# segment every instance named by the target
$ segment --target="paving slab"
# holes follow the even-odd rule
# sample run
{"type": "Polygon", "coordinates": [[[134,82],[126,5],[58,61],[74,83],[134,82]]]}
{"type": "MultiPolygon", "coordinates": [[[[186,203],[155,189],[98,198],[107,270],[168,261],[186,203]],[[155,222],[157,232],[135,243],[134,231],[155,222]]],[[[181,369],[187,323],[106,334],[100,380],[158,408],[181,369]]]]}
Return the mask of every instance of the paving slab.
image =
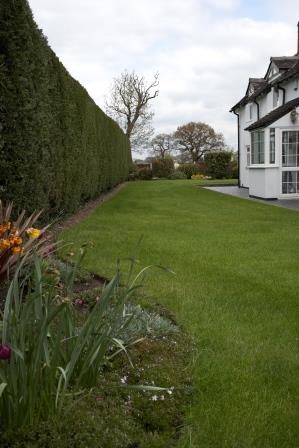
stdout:
{"type": "Polygon", "coordinates": [[[241,198],[266,204],[285,208],[297,211],[299,211],[299,199],[267,200],[260,199],[249,197],[249,190],[246,188],[240,188],[236,186],[208,186],[203,188],[220,193],[229,195],[241,198]]]}

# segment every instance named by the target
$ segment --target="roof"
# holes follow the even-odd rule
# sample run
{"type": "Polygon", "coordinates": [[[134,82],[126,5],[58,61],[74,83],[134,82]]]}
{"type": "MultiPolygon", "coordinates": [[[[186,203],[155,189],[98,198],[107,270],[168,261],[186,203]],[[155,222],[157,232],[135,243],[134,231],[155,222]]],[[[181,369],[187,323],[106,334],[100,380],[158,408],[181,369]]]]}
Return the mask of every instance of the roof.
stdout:
{"type": "Polygon", "coordinates": [[[299,97],[294,99],[275,109],[245,129],[245,130],[250,131],[264,127],[268,126],[291,111],[295,107],[299,106],[299,97]]]}
{"type": "Polygon", "coordinates": [[[271,57],[270,61],[273,62],[274,62],[278,69],[286,70],[289,69],[297,62],[298,58],[297,56],[291,56],[285,57],[287,56],[284,56],[280,57],[271,57]]]}
{"type": "Polygon", "coordinates": [[[274,85],[285,81],[299,74],[299,61],[297,61],[297,63],[290,69],[286,72],[282,74],[279,78],[274,81],[274,85]]]}
{"type": "Polygon", "coordinates": [[[271,90],[272,86],[276,85],[280,83],[288,80],[294,76],[299,75],[299,57],[298,55],[292,56],[270,57],[270,64],[267,70],[266,74],[264,78],[249,78],[249,82],[248,87],[252,84],[254,90],[253,94],[249,95],[248,96],[249,88],[247,88],[246,95],[237,103],[231,108],[231,112],[245,105],[250,102],[254,102],[259,96],[267,93],[271,90]],[[276,65],[281,73],[278,77],[271,81],[266,79],[269,71],[269,68],[272,62],[276,65]]]}
{"type": "Polygon", "coordinates": [[[267,81],[262,78],[262,82],[260,82],[256,85],[254,89],[254,93],[251,95],[247,95],[247,94],[236,104],[231,108],[231,112],[240,107],[241,107],[249,102],[254,102],[256,98],[260,95],[264,93],[267,93],[271,88],[267,81]]]}

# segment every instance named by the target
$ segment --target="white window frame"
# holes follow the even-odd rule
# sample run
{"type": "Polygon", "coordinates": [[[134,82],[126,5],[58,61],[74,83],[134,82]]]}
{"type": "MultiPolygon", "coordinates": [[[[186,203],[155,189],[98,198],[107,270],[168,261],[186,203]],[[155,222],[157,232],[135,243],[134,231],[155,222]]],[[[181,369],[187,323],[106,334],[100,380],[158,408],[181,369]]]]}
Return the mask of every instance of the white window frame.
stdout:
{"type": "Polygon", "coordinates": [[[252,131],[251,134],[251,167],[265,165],[265,130],[263,129],[257,129],[259,130],[252,131]],[[258,149],[258,158],[260,161],[261,157],[261,153],[262,155],[262,161],[256,162],[254,162],[255,148],[256,143],[257,143],[258,149]],[[259,136],[259,138],[256,142],[254,139],[256,134],[260,135],[259,136]],[[262,143],[263,143],[263,147],[261,149],[261,136],[263,136],[262,143]]]}
{"type": "Polygon", "coordinates": [[[246,163],[247,167],[250,167],[251,165],[251,147],[250,145],[246,145],[246,163]]]}
{"type": "MultiPolygon", "coordinates": [[[[299,179],[299,165],[298,160],[296,161],[297,165],[298,166],[283,166],[282,149],[283,151],[283,133],[286,132],[299,132],[299,127],[291,127],[281,128],[280,131],[280,140],[279,138],[280,144],[279,143],[280,151],[279,157],[280,161],[280,196],[284,198],[297,199],[299,198],[299,188],[297,193],[283,193],[282,182],[283,177],[283,173],[288,171],[297,172],[297,179],[299,179]]],[[[299,154],[299,151],[297,151],[297,154],[299,154]]]]}
{"type": "Polygon", "coordinates": [[[276,130],[274,127],[270,127],[269,130],[269,164],[271,165],[275,165],[276,163],[276,130]],[[273,157],[275,158],[271,159],[271,155],[275,156],[273,157]],[[274,136],[274,140],[271,139],[272,136],[274,136]],[[272,145],[273,143],[273,147],[272,145]]]}

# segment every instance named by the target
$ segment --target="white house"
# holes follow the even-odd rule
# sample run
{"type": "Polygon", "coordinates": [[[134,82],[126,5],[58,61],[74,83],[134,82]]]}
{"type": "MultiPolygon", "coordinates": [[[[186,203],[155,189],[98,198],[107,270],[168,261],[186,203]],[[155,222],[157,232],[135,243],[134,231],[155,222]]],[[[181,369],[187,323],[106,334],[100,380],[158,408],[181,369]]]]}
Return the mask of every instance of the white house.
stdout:
{"type": "Polygon", "coordinates": [[[271,57],[269,66],[264,78],[250,78],[245,96],[230,110],[238,116],[238,142],[239,164],[239,186],[249,188],[249,196],[266,199],[299,198],[299,21],[298,23],[298,42],[297,53],[293,56],[271,57]]]}

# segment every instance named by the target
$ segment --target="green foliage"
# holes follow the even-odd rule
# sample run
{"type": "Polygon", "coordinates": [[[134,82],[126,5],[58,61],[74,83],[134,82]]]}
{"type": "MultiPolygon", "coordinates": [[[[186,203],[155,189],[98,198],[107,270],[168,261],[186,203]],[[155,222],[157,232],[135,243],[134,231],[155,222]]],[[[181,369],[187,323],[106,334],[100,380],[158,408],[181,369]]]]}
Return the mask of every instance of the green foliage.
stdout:
{"type": "Polygon", "coordinates": [[[231,172],[230,168],[232,155],[230,151],[220,151],[216,152],[210,152],[205,155],[205,162],[207,167],[207,171],[208,175],[214,178],[219,179],[231,177],[231,172]]]}
{"type": "Polygon", "coordinates": [[[184,429],[182,422],[183,414],[192,399],[190,383],[192,342],[185,334],[180,331],[176,335],[155,340],[146,338],[131,349],[130,354],[134,367],[128,365],[124,357],[119,357],[102,371],[99,383],[91,390],[76,397],[68,397],[64,408],[58,418],[54,417],[40,423],[5,432],[0,435],[0,443],[2,448],[67,448],[71,446],[75,448],[127,448],[131,447],[146,448],[174,448],[179,446],[178,436],[184,429]],[[170,394],[166,391],[160,393],[127,388],[121,381],[125,376],[128,384],[161,384],[169,388],[170,394]],[[153,395],[157,395],[157,401],[152,400],[153,395]]]}
{"type": "Polygon", "coordinates": [[[177,326],[172,323],[169,319],[163,317],[157,313],[152,311],[148,311],[144,309],[139,305],[128,304],[126,307],[126,313],[132,316],[132,318],[127,326],[121,334],[121,339],[126,343],[133,341],[146,336],[150,336],[153,338],[157,338],[164,337],[177,334],[179,330],[177,326]]]}
{"type": "Polygon", "coordinates": [[[154,177],[165,178],[169,177],[174,170],[174,163],[172,158],[165,158],[163,159],[158,159],[153,161],[152,164],[153,175],[154,177]]]}
{"type": "Polygon", "coordinates": [[[201,173],[200,172],[200,170],[197,164],[189,163],[184,163],[186,164],[181,164],[177,169],[177,170],[182,172],[186,175],[187,179],[191,179],[192,175],[201,173]]]}
{"type": "Polygon", "coordinates": [[[138,166],[134,163],[131,163],[130,167],[129,168],[129,173],[128,180],[131,181],[138,180],[139,172],[138,166]]]}
{"type": "Polygon", "coordinates": [[[141,180],[151,180],[152,178],[152,170],[148,168],[140,168],[138,171],[138,179],[141,180]]]}
{"type": "Polygon", "coordinates": [[[6,429],[34,423],[40,419],[47,418],[62,408],[65,401],[66,393],[73,386],[80,388],[91,387],[96,384],[100,368],[106,362],[108,351],[111,356],[126,350],[119,338],[133,317],[125,312],[125,300],[136,287],[133,279],[131,287],[119,289],[119,275],[118,271],[109,284],[103,287],[100,298],[82,323],[78,322],[76,306],[72,296],[72,288],[75,277],[76,266],[65,275],[66,284],[62,288],[56,272],[49,273],[44,271],[42,260],[36,256],[32,270],[24,276],[23,268],[25,261],[25,256],[17,270],[8,290],[3,317],[1,324],[0,369],[0,404],[1,426],[6,429]],[[9,359],[3,357],[3,349],[10,350],[9,359]]]}
{"type": "Polygon", "coordinates": [[[173,180],[187,179],[187,175],[182,171],[177,170],[175,171],[168,176],[168,179],[173,180]]]}
{"type": "Polygon", "coordinates": [[[238,179],[239,176],[238,161],[232,161],[231,164],[231,177],[234,179],[238,179]]]}
{"type": "Polygon", "coordinates": [[[27,0],[1,1],[0,12],[0,187],[4,198],[11,200],[20,208],[24,208],[29,211],[44,208],[48,215],[54,216],[61,211],[72,212],[83,202],[112,187],[127,178],[130,160],[130,150],[128,140],[117,124],[98,107],[78,81],[72,78],[48,45],[46,39],[35,23],[27,0]]]}

